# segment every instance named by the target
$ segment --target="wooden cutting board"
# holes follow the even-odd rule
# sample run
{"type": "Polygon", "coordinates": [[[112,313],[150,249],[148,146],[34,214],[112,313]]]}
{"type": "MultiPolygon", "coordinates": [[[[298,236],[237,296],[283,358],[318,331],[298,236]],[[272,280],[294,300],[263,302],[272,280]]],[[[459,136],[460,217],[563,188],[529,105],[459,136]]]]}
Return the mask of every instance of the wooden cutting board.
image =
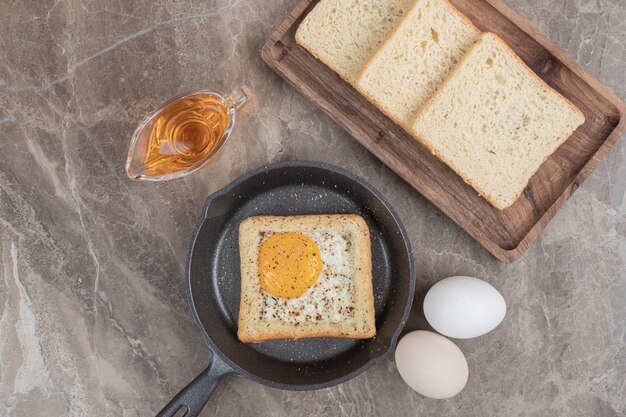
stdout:
{"type": "Polygon", "coordinates": [[[530,181],[521,197],[508,209],[501,211],[490,205],[446,165],[441,162],[331,70],[295,42],[295,31],[306,14],[314,7],[318,0],[302,0],[274,32],[263,48],[262,57],[269,66],[345,128],[353,137],[416,189],[499,259],[508,263],[515,261],[525,252],[565,202],[596,167],[625,130],[626,105],[603,85],[538,31],[499,0],[450,0],[452,4],[472,20],[479,29],[496,33],[548,84],[574,103],[585,115],[586,121],[540,168],[530,181]]]}

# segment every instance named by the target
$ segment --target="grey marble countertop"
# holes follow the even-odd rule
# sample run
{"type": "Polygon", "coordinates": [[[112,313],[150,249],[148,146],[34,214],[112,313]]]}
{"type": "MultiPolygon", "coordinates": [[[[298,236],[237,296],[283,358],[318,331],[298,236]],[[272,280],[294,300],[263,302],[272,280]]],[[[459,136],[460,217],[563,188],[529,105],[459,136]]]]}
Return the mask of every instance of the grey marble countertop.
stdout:
{"type": "MultiPolygon", "coordinates": [[[[499,262],[320,111],[266,67],[258,54],[265,40],[298,0],[175,0],[0,0],[0,416],[151,416],[209,363],[209,354],[189,314],[183,287],[183,269],[188,241],[205,198],[240,175],[265,163],[298,158],[329,162],[349,169],[378,188],[398,210],[409,232],[418,273],[418,289],[408,329],[428,328],[420,309],[423,294],[434,282],[451,275],[473,275],[489,281],[501,291],[508,303],[507,317],[495,331],[481,338],[457,342],[469,361],[470,377],[466,389],[452,400],[429,400],[411,391],[400,378],[391,359],[340,386],[315,392],[284,392],[236,377],[222,381],[202,416],[621,416],[626,414],[626,142],[623,137],[521,260],[509,266],[499,262]],[[217,163],[186,179],[163,183],[132,182],[123,171],[129,138],[141,117],[166,98],[181,91],[205,87],[225,91],[241,85],[248,86],[255,96],[240,116],[233,138],[217,163]]],[[[622,98],[626,98],[626,2],[622,0],[506,0],[510,5],[622,98]]]]}

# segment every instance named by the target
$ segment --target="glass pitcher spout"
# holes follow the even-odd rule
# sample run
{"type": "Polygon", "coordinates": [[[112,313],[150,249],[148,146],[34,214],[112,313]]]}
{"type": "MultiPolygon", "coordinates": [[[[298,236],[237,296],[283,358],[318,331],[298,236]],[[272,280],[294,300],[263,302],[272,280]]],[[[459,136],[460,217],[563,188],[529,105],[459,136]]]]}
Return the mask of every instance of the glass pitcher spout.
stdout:
{"type": "Polygon", "coordinates": [[[242,88],[237,88],[230,93],[226,97],[226,102],[230,104],[235,110],[239,110],[248,100],[248,96],[242,88]]]}

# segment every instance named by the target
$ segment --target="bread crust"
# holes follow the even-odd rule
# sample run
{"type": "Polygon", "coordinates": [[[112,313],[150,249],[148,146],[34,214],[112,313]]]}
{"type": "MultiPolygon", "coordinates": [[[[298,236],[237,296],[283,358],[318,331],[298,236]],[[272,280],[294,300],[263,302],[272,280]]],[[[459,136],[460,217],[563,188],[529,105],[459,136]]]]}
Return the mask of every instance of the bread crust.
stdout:
{"type": "Polygon", "coordinates": [[[239,241],[241,272],[241,297],[238,324],[238,338],[243,342],[257,342],[277,339],[323,337],[352,338],[370,338],[376,335],[372,281],[371,248],[369,230],[364,220],[359,215],[336,215],[270,216],[257,216],[248,218],[241,223],[239,231],[239,241]],[[259,318],[261,302],[263,295],[258,279],[258,250],[261,231],[274,233],[288,231],[311,232],[320,230],[345,231],[350,232],[354,259],[354,323],[305,322],[295,323],[286,323],[279,320],[263,320],[259,318]]]}

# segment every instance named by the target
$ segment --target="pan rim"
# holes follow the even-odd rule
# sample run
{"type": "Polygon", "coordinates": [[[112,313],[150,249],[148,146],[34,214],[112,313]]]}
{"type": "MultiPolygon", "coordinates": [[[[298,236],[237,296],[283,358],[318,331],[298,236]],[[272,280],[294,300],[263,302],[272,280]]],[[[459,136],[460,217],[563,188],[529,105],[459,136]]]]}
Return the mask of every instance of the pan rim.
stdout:
{"type": "Polygon", "coordinates": [[[406,230],[398,214],[380,192],[363,179],[342,168],[335,165],[323,162],[304,160],[291,160],[262,165],[239,177],[207,197],[198,220],[194,229],[188,251],[185,272],[185,285],[187,300],[193,319],[213,357],[211,361],[217,359],[227,364],[235,375],[244,377],[267,386],[293,391],[316,390],[326,388],[340,384],[354,378],[373,366],[384,361],[397,345],[397,341],[406,323],[412,307],[416,283],[415,267],[412,249],[406,230]],[[261,377],[242,368],[222,353],[209,336],[204,327],[197,312],[191,288],[191,270],[192,256],[199,232],[205,222],[212,203],[245,181],[256,176],[285,168],[315,168],[329,171],[344,176],[362,186],[375,196],[389,212],[398,227],[407,254],[409,277],[409,295],[405,304],[402,318],[396,327],[386,349],[378,355],[370,359],[362,365],[340,377],[322,383],[304,384],[293,384],[274,381],[261,377]]]}

